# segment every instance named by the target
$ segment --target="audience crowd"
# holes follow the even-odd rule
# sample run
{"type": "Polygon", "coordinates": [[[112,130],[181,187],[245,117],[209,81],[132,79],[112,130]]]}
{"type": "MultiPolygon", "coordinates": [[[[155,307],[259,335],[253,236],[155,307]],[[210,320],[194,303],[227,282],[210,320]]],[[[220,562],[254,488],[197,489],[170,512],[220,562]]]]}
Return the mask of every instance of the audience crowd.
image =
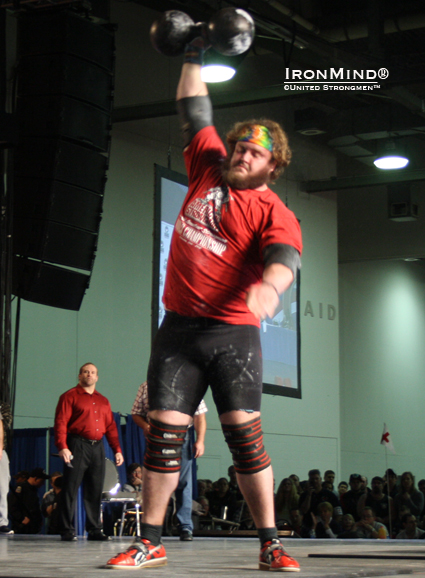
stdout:
{"type": "MultiPolygon", "coordinates": [[[[416,487],[414,475],[407,471],[398,476],[392,469],[388,469],[383,476],[374,476],[370,482],[364,475],[352,473],[347,481],[336,483],[334,471],[328,470],[322,475],[318,469],[311,469],[305,481],[295,474],[284,478],[277,487],[275,495],[275,518],[278,529],[295,538],[342,539],[395,539],[402,540],[425,539],[425,479],[421,479],[416,487]]],[[[58,533],[58,512],[61,501],[62,473],[56,472],[49,477],[41,468],[36,468],[31,472],[20,472],[15,475],[8,497],[11,526],[15,533],[35,534],[41,532],[43,517],[46,521],[46,533],[54,534],[58,533]],[[45,493],[40,504],[37,490],[44,484],[46,479],[50,479],[52,489],[45,493]]],[[[214,482],[207,479],[198,480],[197,497],[193,504],[193,515],[199,519],[198,527],[202,529],[221,529],[256,530],[250,511],[238,487],[234,466],[228,468],[228,479],[223,477],[214,482]]],[[[122,489],[140,492],[142,483],[142,468],[140,464],[131,464],[128,468],[128,482],[122,489]]]]}
{"type": "MultiPolygon", "coordinates": [[[[425,479],[420,480],[417,488],[412,472],[405,472],[398,476],[392,469],[388,469],[383,476],[374,476],[370,483],[364,475],[352,473],[347,481],[340,481],[336,486],[335,473],[331,470],[325,471],[323,477],[319,469],[313,469],[308,472],[308,478],[302,482],[296,473],[286,477],[279,483],[275,496],[275,516],[277,528],[296,538],[345,539],[425,539],[425,479]]],[[[215,482],[208,480],[198,480],[198,515],[204,518],[203,526],[208,528],[208,520],[213,519],[216,527],[220,527],[220,520],[233,521],[238,529],[255,529],[250,513],[238,488],[233,466],[228,471],[229,479],[221,478],[215,482]]]]}

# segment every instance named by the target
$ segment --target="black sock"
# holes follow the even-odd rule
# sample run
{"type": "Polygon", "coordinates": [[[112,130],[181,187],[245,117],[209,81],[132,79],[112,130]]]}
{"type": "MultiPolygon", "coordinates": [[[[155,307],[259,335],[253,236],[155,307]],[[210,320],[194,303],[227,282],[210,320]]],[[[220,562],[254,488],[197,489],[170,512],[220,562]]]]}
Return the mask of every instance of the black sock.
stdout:
{"type": "Polygon", "coordinates": [[[162,525],[153,525],[141,522],[141,537],[148,540],[155,546],[159,545],[161,541],[162,525]]]}
{"type": "Polygon", "coordinates": [[[276,526],[271,528],[261,528],[257,529],[258,534],[260,541],[262,547],[266,541],[267,542],[273,539],[278,539],[278,535],[276,526]]]}

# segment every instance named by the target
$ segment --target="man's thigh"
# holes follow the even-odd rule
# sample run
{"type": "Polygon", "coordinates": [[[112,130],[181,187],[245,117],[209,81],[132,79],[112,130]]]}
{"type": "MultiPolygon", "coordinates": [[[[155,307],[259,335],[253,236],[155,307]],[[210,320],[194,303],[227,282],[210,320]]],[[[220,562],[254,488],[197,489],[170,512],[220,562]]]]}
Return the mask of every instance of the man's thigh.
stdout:
{"type": "Polygon", "coordinates": [[[231,325],[204,318],[183,318],[174,314],[166,317],[155,339],[148,372],[148,381],[149,403],[151,410],[173,410],[193,415],[210,384],[219,414],[234,410],[259,411],[261,403],[262,379],[262,363],[259,331],[257,327],[248,325],[231,325]]]}
{"type": "Polygon", "coordinates": [[[249,325],[227,325],[221,329],[220,335],[215,336],[214,357],[209,366],[208,378],[219,415],[229,412],[239,411],[248,412],[259,412],[261,405],[262,383],[262,361],[260,335],[257,327],[249,325]]]}

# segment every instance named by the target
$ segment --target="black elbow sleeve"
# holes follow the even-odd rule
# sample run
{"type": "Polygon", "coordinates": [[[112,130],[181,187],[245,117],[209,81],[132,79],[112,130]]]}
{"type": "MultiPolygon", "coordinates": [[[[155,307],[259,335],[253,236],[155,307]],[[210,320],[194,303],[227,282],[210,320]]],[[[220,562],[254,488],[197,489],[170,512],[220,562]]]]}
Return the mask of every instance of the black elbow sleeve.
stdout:
{"type": "Polygon", "coordinates": [[[212,105],[209,96],[196,96],[181,99],[177,101],[177,108],[180,120],[183,136],[184,147],[188,146],[196,133],[206,126],[211,126],[213,122],[212,105]]]}
{"type": "Polygon", "coordinates": [[[264,249],[263,254],[264,266],[266,267],[274,263],[279,263],[284,265],[291,269],[295,280],[297,272],[301,265],[300,253],[291,245],[277,243],[268,246],[264,249]]]}

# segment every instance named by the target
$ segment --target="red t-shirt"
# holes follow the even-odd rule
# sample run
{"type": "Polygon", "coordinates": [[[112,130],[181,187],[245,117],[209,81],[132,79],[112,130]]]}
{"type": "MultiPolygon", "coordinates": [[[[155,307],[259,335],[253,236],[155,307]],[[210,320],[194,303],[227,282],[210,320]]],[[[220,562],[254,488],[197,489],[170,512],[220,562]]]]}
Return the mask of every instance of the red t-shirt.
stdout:
{"type": "Polygon", "coordinates": [[[259,320],[247,309],[246,294],[250,286],[261,281],[264,268],[262,254],[267,245],[278,243],[291,245],[301,253],[302,245],[300,228],[296,217],[271,190],[241,190],[229,188],[222,183],[221,164],[226,155],[226,150],[214,127],[209,125],[198,132],[185,152],[185,160],[190,186],[174,229],[168,261],[163,300],[166,309],[185,316],[210,317],[232,324],[247,324],[259,326],[259,320]]]}
{"type": "Polygon", "coordinates": [[[87,393],[80,384],[61,395],[56,409],[54,429],[55,439],[55,443],[59,451],[68,447],[66,439],[68,433],[78,435],[87,439],[94,440],[101,440],[105,434],[109,444],[115,453],[122,453],[119,441],[117,428],[108,399],[95,390],[92,394],[87,393]]]}

